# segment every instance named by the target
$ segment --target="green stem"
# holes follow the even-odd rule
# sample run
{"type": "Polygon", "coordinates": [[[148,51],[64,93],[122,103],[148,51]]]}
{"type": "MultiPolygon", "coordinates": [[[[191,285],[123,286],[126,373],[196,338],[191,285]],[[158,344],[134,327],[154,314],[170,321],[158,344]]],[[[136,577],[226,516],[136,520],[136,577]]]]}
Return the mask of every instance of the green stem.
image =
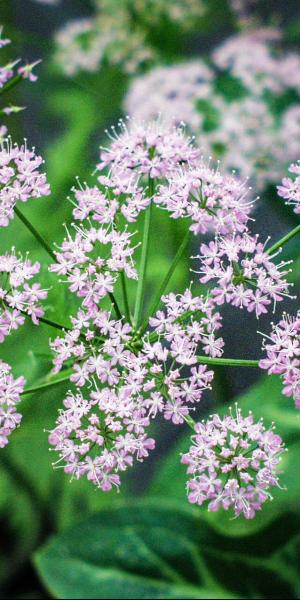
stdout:
{"type": "MultiPolygon", "coordinates": [[[[63,331],[71,331],[71,328],[69,327],[56,322],[45,317],[39,317],[39,321],[53,328],[63,331]]],[[[27,310],[20,310],[18,311],[26,317],[31,319],[30,315],[25,311],[27,310]]],[[[9,304],[4,300],[2,300],[5,306],[9,308],[11,308],[9,304]]]]}
{"type": "MultiPolygon", "coordinates": [[[[168,271],[159,288],[151,306],[149,313],[150,316],[155,313],[159,305],[162,296],[167,287],[170,280],[188,244],[190,236],[189,228],[180,245],[172,263],[168,271]]],[[[143,324],[141,328],[141,333],[143,334],[147,328],[148,322],[148,317],[143,324]]]]}
{"type": "Polygon", "coordinates": [[[125,315],[127,320],[131,325],[132,321],[130,311],[130,309],[128,295],[126,280],[124,271],[122,271],[121,274],[121,280],[122,290],[124,303],[125,315]]]}
{"type": "MultiPolygon", "coordinates": [[[[71,328],[63,325],[61,324],[44,317],[40,317],[39,320],[41,322],[53,328],[63,331],[71,331],[71,328]]],[[[30,316],[26,314],[28,313],[24,313],[28,316],[30,316]]]]}
{"type": "Polygon", "coordinates": [[[14,212],[27,228],[36,239],[42,246],[46,251],[51,258],[56,262],[57,262],[56,256],[55,255],[50,246],[47,242],[39,233],[35,228],[27,219],[19,209],[15,206],[14,208],[14,212]]]}
{"type": "Polygon", "coordinates": [[[116,299],[113,293],[110,292],[109,295],[109,297],[114,308],[117,318],[118,319],[122,319],[122,314],[120,310],[116,299]]]}
{"type": "Polygon", "coordinates": [[[65,376],[59,379],[58,379],[51,381],[46,381],[38,385],[31,387],[33,388],[28,388],[24,390],[21,394],[21,396],[23,396],[35,393],[41,390],[45,390],[46,389],[67,381],[70,379],[70,371],[68,375],[69,376],[65,376]]]}
{"type": "Polygon", "coordinates": [[[23,79],[22,75],[16,75],[16,76],[8,81],[0,90],[0,95],[2,95],[6,93],[6,92],[10,90],[14,87],[23,79]]]}
{"type": "Polygon", "coordinates": [[[267,250],[267,254],[269,254],[270,255],[274,253],[285,244],[295,236],[300,233],[300,225],[296,227],[283,237],[277,242],[267,250]]]}
{"type": "Polygon", "coordinates": [[[247,367],[258,368],[259,366],[259,360],[243,359],[221,358],[213,358],[205,356],[198,356],[197,359],[199,363],[204,364],[215,366],[243,367],[247,367]]]}
{"type": "MultiPolygon", "coordinates": [[[[142,245],[142,249],[140,267],[138,285],[137,291],[135,308],[134,315],[134,323],[137,328],[140,321],[142,312],[144,296],[146,276],[148,256],[149,246],[149,237],[151,220],[152,206],[152,200],[145,214],[144,229],[142,245]]],[[[149,178],[149,196],[152,198],[154,191],[154,179],[149,178]]]]}

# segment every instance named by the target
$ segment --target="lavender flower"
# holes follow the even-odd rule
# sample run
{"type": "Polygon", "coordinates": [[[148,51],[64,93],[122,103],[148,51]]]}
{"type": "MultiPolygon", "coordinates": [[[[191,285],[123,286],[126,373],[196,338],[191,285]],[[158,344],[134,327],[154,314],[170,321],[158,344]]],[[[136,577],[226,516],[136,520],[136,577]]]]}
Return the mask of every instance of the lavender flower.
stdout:
{"type": "Polygon", "coordinates": [[[1,361],[0,362],[0,448],[2,448],[8,444],[8,439],[11,434],[20,424],[22,418],[21,414],[16,411],[16,406],[20,400],[20,396],[23,391],[25,383],[25,379],[21,377],[14,379],[11,373],[11,367],[7,364],[1,361]]]}
{"type": "Polygon", "coordinates": [[[25,316],[29,316],[35,325],[39,325],[39,319],[43,316],[44,312],[39,302],[47,297],[47,291],[42,289],[39,284],[34,283],[30,286],[28,282],[39,272],[40,266],[39,262],[33,263],[26,257],[25,260],[16,256],[14,249],[12,249],[12,254],[7,254],[0,257],[0,295],[2,307],[0,310],[0,344],[12,331],[17,329],[24,324],[25,316]]]}
{"type": "Polygon", "coordinates": [[[255,423],[251,412],[247,417],[243,417],[241,411],[236,406],[236,413],[222,418],[215,413],[208,421],[195,424],[195,434],[192,439],[193,443],[188,453],[182,456],[182,463],[187,465],[187,472],[191,477],[187,483],[188,498],[191,503],[201,505],[208,502],[208,510],[215,512],[222,508],[226,511],[232,509],[236,517],[242,515],[247,519],[253,519],[256,513],[268,499],[272,499],[270,488],[279,486],[277,467],[281,459],[281,455],[284,451],[284,446],[280,437],[274,433],[273,428],[266,430],[262,421],[255,423]]]}
{"type": "Polygon", "coordinates": [[[250,312],[255,312],[257,317],[267,312],[269,306],[272,302],[275,310],[276,303],[282,300],[285,296],[289,296],[289,285],[285,277],[290,272],[284,268],[292,261],[282,262],[277,265],[273,262],[274,256],[269,256],[265,249],[265,244],[260,243],[258,237],[244,233],[243,236],[237,235],[229,236],[225,238],[219,237],[207,244],[202,244],[200,248],[200,282],[205,283],[212,281],[217,284],[211,292],[217,305],[228,303],[240,308],[245,308],[250,312]]]}
{"type": "Polygon", "coordinates": [[[143,459],[154,446],[154,442],[146,433],[152,419],[160,413],[175,424],[184,423],[195,404],[200,401],[204,390],[210,387],[213,375],[206,366],[197,364],[197,350],[202,346],[205,353],[212,356],[221,356],[223,341],[215,338],[215,333],[220,327],[220,315],[214,312],[210,302],[200,297],[193,297],[189,289],[181,296],[172,294],[163,298],[167,312],[159,311],[150,323],[154,330],[141,336],[129,325],[112,319],[109,313],[99,309],[94,317],[81,310],[73,320],[73,330],[58,338],[51,344],[55,354],[55,372],[59,371],[71,358],[74,362],[74,372],[70,379],[79,389],[87,385],[93,390],[86,399],[79,390],[76,395],[69,393],[64,403],[66,408],[60,414],[55,429],[51,432],[49,440],[59,454],[65,470],[78,478],[85,475],[103,490],[107,491],[121,482],[118,473],[132,465],[134,454],[138,460],[143,459]]]}
{"type": "Polygon", "coordinates": [[[196,167],[185,170],[179,169],[168,177],[168,185],[160,186],[155,202],[170,212],[173,218],[189,217],[192,221],[191,229],[195,234],[204,233],[211,230],[217,233],[227,234],[233,231],[243,232],[246,228],[253,201],[246,197],[249,191],[243,182],[231,175],[222,175],[219,169],[213,169],[201,159],[196,167]]]}
{"type": "Polygon", "coordinates": [[[14,216],[14,208],[17,202],[26,202],[31,198],[38,198],[50,194],[50,188],[44,173],[40,173],[39,168],[43,163],[42,157],[35,155],[35,149],[28,150],[26,140],[20,148],[17,144],[13,145],[9,137],[0,144],[0,227],[6,227],[14,216]]]}
{"type": "Polygon", "coordinates": [[[202,154],[221,160],[223,170],[230,172],[234,170],[244,179],[250,177],[257,189],[264,189],[268,183],[274,184],[282,175],[283,165],[298,158],[300,134],[300,77],[300,60],[298,55],[279,48],[281,35],[279,30],[254,27],[228,39],[214,51],[207,63],[200,59],[169,66],[158,66],[136,78],[132,81],[123,106],[126,113],[145,120],[154,119],[159,113],[164,120],[179,123],[183,121],[191,133],[195,135],[200,146],[202,154]],[[294,99],[279,114],[273,107],[283,94],[294,99]],[[230,93],[235,87],[236,93],[230,93]]]}
{"type": "Polygon", "coordinates": [[[283,178],[281,185],[277,186],[278,195],[284,198],[286,204],[294,206],[294,211],[296,214],[300,214],[300,161],[296,164],[291,164],[288,170],[293,176],[293,178],[289,177],[283,178]]]}
{"type": "MultiPolygon", "coordinates": [[[[163,180],[182,165],[193,165],[200,155],[199,149],[193,147],[193,140],[187,136],[182,126],[171,125],[158,119],[148,122],[140,122],[130,118],[128,122],[120,121],[118,130],[111,128],[111,143],[109,148],[101,148],[100,161],[98,165],[99,171],[109,168],[110,185],[116,193],[130,193],[133,185],[137,185],[140,180],[154,179],[163,180]]],[[[108,180],[100,178],[100,182],[108,184],[108,180]]]]}
{"type": "Polygon", "coordinates": [[[264,340],[263,349],[266,354],[266,358],[262,359],[259,364],[262,369],[267,369],[269,374],[275,373],[280,375],[284,385],[283,394],[294,399],[296,407],[300,409],[300,312],[299,310],[295,318],[284,313],[279,323],[273,326],[270,336],[264,334],[264,340]]]}

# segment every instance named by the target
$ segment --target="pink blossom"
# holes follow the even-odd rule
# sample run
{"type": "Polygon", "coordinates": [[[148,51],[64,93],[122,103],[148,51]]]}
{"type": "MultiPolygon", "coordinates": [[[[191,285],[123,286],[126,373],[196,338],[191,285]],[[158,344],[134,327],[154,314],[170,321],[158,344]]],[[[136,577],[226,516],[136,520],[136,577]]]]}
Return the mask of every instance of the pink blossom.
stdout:
{"type": "Polygon", "coordinates": [[[300,409],[300,310],[294,318],[284,313],[279,323],[273,326],[270,336],[264,335],[264,341],[263,348],[267,358],[262,359],[259,364],[262,369],[267,369],[269,374],[275,373],[280,375],[284,385],[283,394],[294,399],[296,407],[300,409]]]}
{"type": "Polygon", "coordinates": [[[30,318],[35,325],[39,325],[39,319],[43,316],[44,311],[39,302],[47,297],[47,291],[40,288],[40,285],[36,283],[29,285],[29,281],[39,273],[40,267],[39,262],[33,263],[26,258],[24,261],[21,257],[17,257],[13,249],[11,254],[0,256],[0,298],[2,306],[0,310],[0,344],[9,335],[11,331],[17,329],[24,324],[26,315],[30,318]]]}
{"type": "Polygon", "coordinates": [[[251,236],[245,232],[243,236],[237,235],[217,238],[208,244],[202,244],[200,248],[200,281],[205,284],[211,281],[216,284],[211,291],[217,305],[229,303],[240,308],[245,308],[250,312],[255,312],[257,317],[266,312],[272,302],[275,308],[277,302],[282,300],[285,296],[289,296],[289,287],[286,277],[289,271],[284,268],[290,263],[282,262],[277,265],[273,262],[273,257],[269,255],[265,249],[265,245],[259,242],[258,236],[251,236]]]}
{"type": "Polygon", "coordinates": [[[300,214],[300,162],[290,165],[288,170],[294,177],[283,177],[281,185],[277,186],[278,194],[280,197],[284,198],[286,204],[289,205],[294,206],[294,211],[296,214],[300,214]]]}
{"type": "Polygon", "coordinates": [[[284,446],[280,437],[274,433],[273,429],[266,430],[262,421],[255,423],[251,412],[247,417],[243,417],[241,411],[236,406],[236,412],[222,418],[216,414],[210,417],[208,421],[195,424],[195,434],[192,438],[192,445],[188,452],[182,456],[182,463],[187,465],[187,472],[190,476],[187,486],[188,498],[191,503],[199,505],[207,503],[209,510],[214,512],[222,508],[226,511],[232,509],[236,517],[242,515],[247,519],[252,519],[265,501],[272,498],[269,489],[273,487],[279,486],[277,468],[284,450],[284,446]]]}
{"type": "Polygon", "coordinates": [[[7,226],[14,216],[14,207],[18,201],[22,202],[26,202],[31,198],[38,198],[50,194],[50,188],[44,173],[40,173],[39,169],[43,162],[42,158],[36,155],[34,149],[29,150],[25,141],[23,146],[13,145],[9,138],[0,144],[0,227],[7,226]]]}
{"type": "Polygon", "coordinates": [[[16,407],[21,398],[20,397],[23,391],[25,383],[25,379],[21,377],[14,379],[11,373],[11,367],[6,363],[0,361],[0,448],[2,448],[8,444],[8,438],[13,431],[19,426],[22,418],[21,414],[17,412],[16,407]]]}

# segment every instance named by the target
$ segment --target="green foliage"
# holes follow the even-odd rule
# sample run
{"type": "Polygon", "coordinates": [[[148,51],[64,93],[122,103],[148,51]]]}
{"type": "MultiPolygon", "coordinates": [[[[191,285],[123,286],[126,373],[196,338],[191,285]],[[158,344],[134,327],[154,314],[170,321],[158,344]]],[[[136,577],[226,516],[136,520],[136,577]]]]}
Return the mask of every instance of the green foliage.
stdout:
{"type": "Polygon", "coordinates": [[[197,509],[168,501],[133,501],[101,512],[51,540],[35,555],[35,565],[44,584],[55,598],[214,598],[249,598],[296,597],[300,590],[299,565],[299,521],[283,517],[254,535],[234,536],[227,537],[209,525],[197,509]]]}

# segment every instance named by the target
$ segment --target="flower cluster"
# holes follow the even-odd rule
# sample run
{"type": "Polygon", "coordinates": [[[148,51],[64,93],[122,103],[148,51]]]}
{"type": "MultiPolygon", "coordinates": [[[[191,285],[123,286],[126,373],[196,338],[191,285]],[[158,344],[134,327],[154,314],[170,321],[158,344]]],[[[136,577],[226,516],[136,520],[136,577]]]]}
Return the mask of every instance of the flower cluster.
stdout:
{"type": "Polygon", "coordinates": [[[272,302],[275,308],[276,302],[281,301],[284,296],[289,296],[289,285],[286,278],[289,271],[285,268],[290,262],[282,262],[277,265],[273,262],[273,258],[265,249],[265,244],[260,243],[258,237],[244,233],[243,236],[235,235],[225,237],[219,237],[207,244],[202,244],[200,248],[200,281],[205,284],[212,281],[216,284],[211,292],[217,305],[228,303],[240,308],[245,308],[250,312],[255,312],[257,317],[267,312],[269,306],[272,302]]]}
{"type": "Polygon", "coordinates": [[[200,112],[195,109],[197,103],[211,98],[214,72],[204,61],[198,59],[183,64],[168,66],[157,66],[147,73],[141,75],[133,80],[125,99],[124,107],[126,114],[133,115],[138,119],[143,120],[155,119],[159,114],[163,115],[164,120],[187,123],[192,130],[196,132],[203,127],[203,118],[200,112]]]}
{"type": "Polygon", "coordinates": [[[300,214],[300,161],[296,164],[291,164],[288,171],[292,174],[293,178],[289,177],[283,178],[281,185],[277,186],[278,195],[284,199],[287,205],[291,205],[294,206],[294,211],[296,214],[300,214]]]}
{"type": "MultiPolygon", "coordinates": [[[[115,135],[109,148],[103,148],[100,157],[99,170],[109,167],[111,184],[117,188],[120,180],[124,179],[126,184],[128,179],[132,186],[133,177],[137,183],[143,177],[156,178],[160,179],[165,178],[177,168],[185,164],[189,164],[198,159],[200,154],[199,149],[193,146],[193,140],[187,136],[182,126],[169,125],[159,119],[147,122],[130,119],[127,123],[120,120],[118,133],[113,127],[112,131],[115,135]]],[[[123,193],[127,193],[127,188],[123,188],[123,193]]]]}
{"type": "Polygon", "coordinates": [[[233,36],[229,38],[219,47],[213,53],[212,58],[215,65],[223,71],[230,71],[230,74],[237,79],[254,95],[259,95],[263,92],[267,91],[271,91],[275,93],[283,91],[284,86],[283,75],[286,65],[286,60],[289,55],[283,57],[275,55],[271,42],[275,43],[280,41],[281,35],[277,29],[271,29],[264,28],[260,29],[252,29],[233,36]]]}
{"type": "Polygon", "coordinates": [[[0,256],[0,297],[1,301],[0,316],[0,343],[14,330],[18,329],[25,322],[25,316],[29,316],[35,325],[39,325],[39,319],[43,316],[44,312],[39,302],[47,297],[47,291],[42,289],[38,283],[29,284],[28,282],[38,274],[40,270],[40,265],[38,262],[34,263],[27,259],[23,260],[19,257],[14,253],[0,256]]]}
{"type": "Polygon", "coordinates": [[[133,80],[124,103],[126,113],[140,119],[153,119],[160,113],[163,118],[177,122],[184,121],[191,132],[197,137],[203,154],[221,160],[223,168],[227,171],[236,170],[242,178],[251,177],[257,187],[262,189],[270,183],[274,184],[281,177],[284,166],[298,158],[300,135],[300,60],[297,54],[279,49],[280,34],[279,30],[254,28],[243,32],[230,38],[215,50],[207,64],[201,59],[169,66],[159,66],[133,80]],[[284,95],[285,102],[280,101],[284,95]]]}
{"type": "Polygon", "coordinates": [[[172,0],[145,0],[120,0],[116,3],[106,0],[94,0],[95,12],[93,16],[87,19],[80,19],[66,23],[57,33],[55,38],[57,49],[55,59],[67,75],[74,75],[81,71],[94,72],[102,68],[104,64],[117,65],[127,73],[132,74],[148,65],[158,61],[159,53],[148,31],[153,29],[153,23],[157,26],[162,22],[167,21],[175,25],[179,25],[182,30],[195,30],[199,21],[206,14],[206,8],[202,0],[177,0],[175,4],[172,0]]]}
{"type": "Polygon", "coordinates": [[[171,213],[172,218],[188,217],[192,220],[191,230],[196,234],[202,234],[211,231],[224,235],[236,231],[243,232],[246,228],[253,202],[248,196],[249,191],[243,182],[232,175],[224,175],[218,170],[213,169],[201,159],[195,167],[183,170],[178,170],[168,177],[168,185],[160,186],[155,202],[171,213]]]}
{"type": "Polygon", "coordinates": [[[270,336],[264,336],[264,340],[263,349],[267,357],[261,360],[259,364],[262,369],[267,369],[269,374],[280,374],[284,383],[283,394],[294,399],[297,408],[300,408],[300,310],[294,318],[284,313],[281,320],[278,324],[274,325],[270,336]]]}
{"type": "Polygon", "coordinates": [[[20,396],[23,391],[25,383],[25,379],[21,377],[14,379],[11,373],[11,367],[7,364],[1,361],[0,362],[0,448],[5,447],[8,443],[8,438],[13,431],[18,427],[22,418],[21,414],[16,411],[16,406],[20,400],[20,396]]]}
{"type": "Polygon", "coordinates": [[[55,252],[57,262],[50,267],[51,271],[67,277],[67,281],[71,292],[75,292],[83,301],[83,306],[89,309],[90,313],[97,313],[99,301],[113,291],[119,273],[123,271],[129,279],[137,279],[137,274],[132,258],[135,248],[130,245],[131,234],[126,230],[120,232],[110,227],[91,227],[87,228],[75,226],[76,234],[73,239],[69,233],[60,250],[55,252]]]}
{"type": "Polygon", "coordinates": [[[81,71],[96,72],[106,63],[122,66],[126,72],[133,73],[141,66],[153,61],[155,57],[155,51],[147,43],[143,31],[138,30],[134,31],[130,30],[130,18],[125,9],[118,2],[118,15],[111,14],[97,15],[92,18],[87,18],[70,21],[57,32],[55,39],[57,47],[55,59],[68,76],[74,76],[81,71]]]}
{"type": "Polygon", "coordinates": [[[167,312],[159,311],[150,323],[154,330],[141,336],[128,324],[112,319],[109,313],[99,309],[94,316],[81,310],[73,320],[73,329],[51,343],[55,354],[55,372],[59,371],[70,359],[75,360],[74,371],[70,378],[78,389],[76,395],[70,392],[64,402],[64,408],[60,413],[56,426],[48,439],[58,453],[66,471],[77,478],[85,476],[104,491],[109,491],[113,485],[120,485],[119,473],[132,465],[134,455],[139,460],[143,460],[154,446],[154,440],[148,437],[147,429],[151,421],[159,413],[175,424],[182,424],[196,403],[200,401],[203,391],[209,387],[214,374],[205,366],[197,364],[197,350],[201,345],[205,353],[212,356],[221,356],[223,341],[215,338],[215,333],[220,327],[220,315],[213,312],[212,303],[200,297],[193,297],[189,289],[181,296],[170,295],[163,298],[167,312]],[[87,399],[80,390],[87,385],[92,388],[87,399]]]}
{"type": "Polygon", "coordinates": [[[26,202],[31,198],[37,198],[50,194],[50,188],[44,173],[40,173],[39,168],[43,163],[43,159],[39,156],[35,154],[35,149],[29,150],[25,140],[24,145],[19,147],[16,143],[14,146],[9,138],[0,144],[0,227],[6,227],[14,216],[14,208],[17,202],[26,202]]]}
{"type": "MultiPolygon", "coordinates": [[[[176,425],[193,422],[191,415],[207,389],[211,388],[213,373],[204,362],[222,357],[224,342],[218,334],[221,327],[221,317],[216,307],[226,302],[254,311],[258,316],[288,293],[286,262],[276,265],[256,236],[251,238],[247,228],[252,203],[247,197],[248,189],[233,175],[227,176],[204,162],[198,149],[182,128],[160,120],[148,123],[129,121],[120,123],[120,130],[112,129],[110,147],[101,149],[97,178],[99,185],[81,185],[73,190],[75,197],[73,233],[68,231],[51,270],[67,280],[70,288],[82,301],[79,311],[71,320],[72,326],[52,342],[55,374],[72,365],[70,379],[77,391],[68,393],[54,428],[50,433],[49,442],[59,454],[58,465],[75,478],[85,476],[104,491],[120,485],[120,473],[133,464],[134,459],[143,460],[154,446],[154,441],[147,433],[152,420],[159,414],[176,425]],[[130,225],[150,203],[169,211],[173,219],[190,218],[192,231],[197,234],[211,230],[219,234],[215,240],[200,248],[201,282],[217,281],[206,297],[193,294],[191,286],[181,294],[170,293],[155,301],[156,313],[141,323],[139,317],[132,318],[124,303],[116,305],[117,281],[122,276],[123,293],[128,279],[139,279],[135,264],[135,248],[131,244],[132,229],[130,225]],[[112,304],[111,310],[103,309],[101,303],[104,298],[112,304]],[[121,315],[124,305],[126,316],[121,315]]],[[[247,496],[253,505],[258,502],[257,491],[251,496],[248,486],[247,496]]],[[[264,496],[260,488],[259,499],[264,496]]]]}
{"type": "Polygon", "coordinates": [[[100,184],[106,187],[107,191],[112,191],[114,195],[114,201],[118,200],[119,209],[127,221],[131,222],[135,221],[139,213],[146,208],[157,193],[158,184],[166,180],[176,169],[191,166],[196,162],[199,156],[199,150],[193,144],[193,140],[186,135],[183,127],[156,120],[146,123],[131,119],[126,122],[122,121],[119,124],[119,131],[112,129],[112,142],[109,148],[101,148],[100,161],[97,167],[100,173],[104,170],[108,171],[108,176],[102,174],[98,178],[100,184]]]}
{"type": "Polygon", "coordinates": [[[232,509],[236,517],[242,515],[248,519],[252,519],[266,500],[271,499],[270,488],[279,486],[277,468],[284,450],[284,446],[280,437],[274,433],[273,429],[265,430],[262,421],[255,423],[251,412],[245,418],[237,407],[236,412],[222,418],[215,413],[208,421],[195,424],[195,434],[192,439],[193,443],[188,453],[182,456],[182,463],[187,464],[187,472],[191,477],[187,484],[188,498],[191,503],[201,505],[207,502],[209,511],[217,511],[221,508],[227,510],[232,509]]]}

